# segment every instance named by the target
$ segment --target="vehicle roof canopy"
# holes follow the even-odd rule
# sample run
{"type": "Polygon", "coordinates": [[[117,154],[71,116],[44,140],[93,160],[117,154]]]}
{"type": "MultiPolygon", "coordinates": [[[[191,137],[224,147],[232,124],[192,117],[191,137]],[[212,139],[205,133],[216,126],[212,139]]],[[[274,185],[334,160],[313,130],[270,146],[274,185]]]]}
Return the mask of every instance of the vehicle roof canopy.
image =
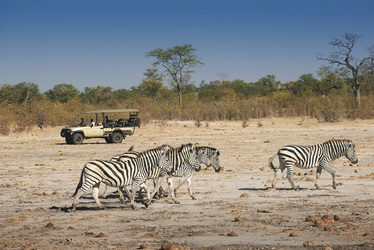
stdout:
{"type": "Polygon", "coordinates": [[[139,113],[139,110],[137,109],[110,109],[106,110],[96,110],[92,111],[82,112],[82,114],[98,114],[102,113],[100,114],[109,113],[139,113]]]}

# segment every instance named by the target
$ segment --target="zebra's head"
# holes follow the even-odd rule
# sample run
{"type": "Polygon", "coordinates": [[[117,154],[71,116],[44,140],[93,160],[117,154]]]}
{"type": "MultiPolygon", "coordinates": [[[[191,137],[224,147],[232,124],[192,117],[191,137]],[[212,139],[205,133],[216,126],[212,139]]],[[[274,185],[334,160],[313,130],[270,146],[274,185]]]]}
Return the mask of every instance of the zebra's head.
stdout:
{"type": "Polygon", "coordinates": [[[216,173],[220,172],[221,169],[220,165],[219,158],[220,153],[219,150],[215,150],[213,154],[211,154],[209,158],[210,162],[210,165],[214,168],[216,173]]]}
{"type": "Polygon", "coordinates": [[[190,144],[182,144],[180,148],[178,149],[179,153],[183,158],[184,162],[188,164],[193,167],[194,170],[198,172],[199,170],[200,172],[201,168],[197,157],[196,148],[192,143],[188,143],[190,144]]]}
{"type": "Polygon", "coordinates": [[[354,164],[356,164],[358,161],[358,159],[356,155],[355,149],[355,145],[351,140],[347,140],[346,143],[346,151],[345,155],[348,160],[349,160],[354,164]]]}
{"type": "Polygon", "coordinates": [[[198,158],[199,162],[204,164],[208,167],[212,166],[216,172],[220,172],[221,169],[219,159],[220,152],[216,148],[208,147],[196,147],[198,148],[197,150],[198,158]]]}
{"type": "Polygon", "coordinates": [[[161,155],[158,159],[158,161],[157,165],[163,169],[167,172],[170,172],[172,168],[172,165],[170,161],[169,156],[171,149],[172,148],[168,145],[162,145],[159,149],[161,153],[161,155]]]}

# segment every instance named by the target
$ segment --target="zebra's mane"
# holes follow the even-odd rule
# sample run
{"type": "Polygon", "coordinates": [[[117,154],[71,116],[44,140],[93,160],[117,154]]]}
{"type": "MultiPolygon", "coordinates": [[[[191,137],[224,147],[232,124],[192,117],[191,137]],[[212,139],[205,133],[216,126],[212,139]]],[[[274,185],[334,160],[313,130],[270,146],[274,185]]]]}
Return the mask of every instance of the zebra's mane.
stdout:
{"type": "Polygon", "coordinates": [[[217,149],[212,147],[206,146],[200,146],[196,148],[201,149],[209,149],[215,151],[220,151],[217,149]]]}
{"type": "Polygon", "coordinates": [[[196,148],[199,149],[197,150],[202,149],[202,150],[206,149],[214,151],[216,151],[218,156],[220,155],[220,153],[218,149],[212,147],[206,146],[201,146],[196,148]]]}
{"type": "Polygon", "coordinates": [[[331,144],[331,143],[340,141],[341,142],[352,142],[352,140],[346,139],[335,139],[333,138],[329,140],[324,142],[323,144],[331,144]]]}
{"type": "Polygon", "coordinates": [[[147,152],[161,150],[165,148],[166,147],[167,147],[171,148],[172,147],[166,144],[165,144],[163,145],[162,145],[156,148],[150,149],[140,152],[139,151],[139,156],[146,154],[147,152]]]}
{"type": "Polygon", "coordinates": [[[183,144],[178,148],[191,147],[194,145],[191,143],[186,143],[188,144],[183,144]]]}

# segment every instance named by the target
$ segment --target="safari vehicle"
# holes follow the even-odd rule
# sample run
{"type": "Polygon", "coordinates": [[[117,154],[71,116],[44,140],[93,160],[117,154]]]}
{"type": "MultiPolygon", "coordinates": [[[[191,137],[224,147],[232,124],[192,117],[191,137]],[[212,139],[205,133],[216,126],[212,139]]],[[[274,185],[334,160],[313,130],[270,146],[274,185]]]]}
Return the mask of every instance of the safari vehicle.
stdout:
{"type": "Polygon", "coordinates": [[[90,125],[90,121],[86,124],[83,117],[80,124],[64,128],[61,130],[60,135],[65,138],[66,144],[81,144],[84,139],[101,138],[105,139],[106,143],[122,143],[123,139],[128,135],[130,136],[134,134],[135,130],[135,127],[140,127],[140,119],[138,116],[139,111],[136,109],[115,109],[111,110],[97,110],[85,112],[81,114],[95,115],[95,119],[94,124],[90,125]],[[120,113],[120,119],[116,120],[109,120],[108,117],[113,115],[113,113],[120,113]],[[102,116],[102,122],[99,121],[99,117],[100,113],[102,116]]]}

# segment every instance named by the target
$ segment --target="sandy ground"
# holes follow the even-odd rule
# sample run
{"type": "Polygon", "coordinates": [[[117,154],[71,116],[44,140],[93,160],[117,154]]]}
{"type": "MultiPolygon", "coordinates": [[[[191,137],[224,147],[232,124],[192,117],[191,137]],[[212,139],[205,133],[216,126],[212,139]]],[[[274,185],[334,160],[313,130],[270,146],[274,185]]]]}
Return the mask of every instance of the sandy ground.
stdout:
{"type": "Polygon", "coordinates": [[[350,121],[335,123],[319,123],[315,120],[298,118],[274,119],[250,120],[248,127],[243,128],[241,122],[202,122],[202,127],[196,127],[193,122],[153,122],[143,126],[121,144],[107,144],[101,139],[86,140],[82,145],[67,145],[59,135],[60,127],[0,137],[0,157],[1,161],[0,178],[0,248],[13,249],[83,249],[92,248],[135,249],[139,248],[158,249],[172,247],[179,249],[300,249],[306,246],[313,249],[374,249],[374,120],[350,121]],[[220,159],[223,171],[216,173],[210,168],[194,173],[193,187],[197,200],[191,200],[184,185],[178,197],[180,204],[173,204],[168,196],[154,202],[146,209],[138,198],[135,211],[131,209],[128,201],[124,205],[120,203],[116,189],[110,188],[111,195],[101,199],[107,210],[99,210],[90,193],[83,196],[75,212],[69,210],[82,167],[88,161],[94,159],[109,159],[112,155],[126,151],[132,145],[140,151],[166,144],[174,146],[190,142],[218,148],[221,153],[220,159]],[[314,190],[315,171],[297,169],[294,179],[301,191],[292,191],[284,173],[278,183],[278,190],[267,190],[273,178],[273,172],[268,166],[268,158],[284,145],[290,144],[309,145],[323,142],[332,138],[341,139],[351,139],[355,142],[359,164],[353,165],[343,157],[332,164],[337,173],[337,190],[332,189],[330,173],[323,172],[320,181],[321,190],[314,190]]]}

